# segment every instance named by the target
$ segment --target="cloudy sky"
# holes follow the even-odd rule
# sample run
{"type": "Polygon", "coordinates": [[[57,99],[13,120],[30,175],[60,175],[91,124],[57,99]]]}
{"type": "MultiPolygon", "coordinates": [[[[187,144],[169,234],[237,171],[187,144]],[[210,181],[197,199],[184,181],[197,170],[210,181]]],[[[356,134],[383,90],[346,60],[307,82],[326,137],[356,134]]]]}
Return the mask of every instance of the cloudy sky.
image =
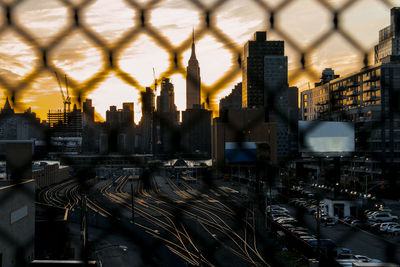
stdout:
{"type": "MultiPolygon", "coordinates": [[[[204,30],[204,13],[192,2],[197,2],[206,7],[214,4],[217,0],[189,0],[137,1],[141,6],[151,1],[156,3],[146,12],[146,21],[163,41],[158,43],[151,32],[147,32],[138,27],[140,16],[136,8],[122,0],[103,0],[93,1],[81,9],[80,15],[82,24],[99,38],[99,43],[93,42],[80,28],[75,28],[67,35],[62,32],[71,26],[72,13],[66,7],[67,0],[27,0],[14,8],[14,22],[35,38],[36,43],[30,42],[7,26],[0,33],[0,80],[5,80],[7,84],[2,83],[3,102],[7,94],[4,87],[12,88],[40,67],[41,54],[36,46],[47,47],[57,37],[62,37],[48,55],[48,63],[69,75],[74,102],[79,89],[84,97],[92,98],[100,119],[105,117],[105,112],[110,105],[122,106],[122,102],[135,102],[135,122],[140,120],[139,91],[153,84],[153,67],[157,77],[169,76],[175,86],[176,104],[179,110],[184,110],[186,105],[184,69],[190,56],[190,40],[193,27],[197,33],[196,48],[204,90],[212,93],[211,103],[214,109],[220,98],[228,94],[235,84],[241,81],[241,74],[237,67],[237,51],[241,51],[244,44],[257,30],[270,30],[268,14],[256,2],[263,2],[271,8],[278,6],[284,0],[229,0],[212,10],[211,22],[227,39],[218,38],[210,31],[204,30]],[[120,71],[109,71],[103,72],[108,55],[103,48],[111,49],[116,47],[115,58],[120,71]],[[169,48],[178,51],[178,67],[174,68],[173,60],[169,48]],[[93,82],[92,77],[98,78],[93,82]],[[134,29],[139,29],[131,34],[134,29]]],[[[315,75],[299,74],[299,54],[284,37],[288,36],[301,49],[306,49],[320,36],[332,27],[332,14],[316,0],[294,0],[276,14],[275,23],[283,33],[268,31],[268,40],[285,40],[285,51],[289,58],[291,85],[296,85],[303,89],[317,80],[315,75]]],[[[360,44],[365,51],[371,51],[378,38],[378,31],[389,24],[391,7],[379,0],[350,0],[352,4],[340,15],[340,26],[360,44]]],[[[324,68],[331,67],[342,76],[358,70],[362,65],[362,53],[349,44],[339,33],[333,33],[322,44],[309,52],[306,64],[318,73],[324,68]]],[[[62,108],[62,100],[54,73],[50,71],[42,71],[17,93],[18,110],[30,107],[44,120],[48,111],[62,108]]],[[[341,7],[347,0],[324,0],[334,7],[341,7]]],[[[80,5],[84,0],[68,0],[74,5],[80,5]]],[[[12,4],[13,0],[2,0],[12,4]]]]}

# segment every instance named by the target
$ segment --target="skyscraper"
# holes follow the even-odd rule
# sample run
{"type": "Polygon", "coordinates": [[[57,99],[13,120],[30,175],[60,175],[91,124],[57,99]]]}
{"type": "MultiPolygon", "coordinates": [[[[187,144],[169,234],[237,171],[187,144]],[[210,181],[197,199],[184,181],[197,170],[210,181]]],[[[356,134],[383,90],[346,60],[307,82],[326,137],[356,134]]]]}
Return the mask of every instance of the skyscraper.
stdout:
{"type": "Polygon", "coordinates": [[[142,112],[142,116],[141,120],[139,124],[140,133],[140,137],[138,140],[137,146],[142,153],[154,153],[155,148],[154,143],[155,138],[154,123],[154,91],[150,87],[146,87],[146,92],[141,92],[142,112]]]}
{"type": "Polygon", "coordinates": [[[191,109],[197,105],[201,105],[201,85],[200,72],[199,63],[196,57],[195,51],[194,32],[193,33],[192,48],[191,52],[191,56],[188,62],[186,82],[186,107],[187,109],[191,109]]]}
{"type": "Polygon", "coordinates": [[[155,121],[156,133],[157,140],[156,138],[157,149],[156,153],[167,154],[172,153],[176,146],[173,142],[173,136],[177,130],[179,118],[179,113],[174,102],[174,85],[171,83],[169,78],[163,78],[161,84],[161,89],[160,96],[157,97],[157,109],[155,121]]]}
{"type": "Polygon", "coordinates": [[[394,58],[400,56],[400,7],[395,7],[391,9],[391,24],[384,28],[379,31],[379,43],[375,47],[375,63],[381,62],[386,63],[390,62],[394,58]]]}
{"type": "Polygon", "coordinates": [[[117,110],[116,106],[110,106],[110,110],[106,111],[106,124],[108,128],[108,150],[111,152],[117,152],[125,154],[133,153],[134,149],[134,123],[133,119],[134,109],[134,104],[130,102],[131,103],[123,103],[123,108],[117,110]]]}
{"type": "Polygon", "coordinates": [[[171,83],[169,78],[163,78],[161,84],[161,89],[160,96],[157,97],[157,111],[165,113],[166,112],[173,113],[178,111],[174,102],[174,85],[171,83]]]}
{"type": "Polygon", "coordinates": [[[95,109],[92,105],[92,100],[88,98],[83,103],[82,108],[83,106],[83,119],[84,123],[90,122],[94,122],[94,119],[95,109]]]}
{"type": "Polygon", "coordinates": [[[242,108],[260,108],[265,106],[266,104],[264,97],[265,88],[264,83],[264,56],[284,56],[284,41],[267,41],[266,32],[256,32],[254,35],[254,39],[247,42],[244,47],[244,59],[242,67],[243,82],[242,87],[242,108]]]}

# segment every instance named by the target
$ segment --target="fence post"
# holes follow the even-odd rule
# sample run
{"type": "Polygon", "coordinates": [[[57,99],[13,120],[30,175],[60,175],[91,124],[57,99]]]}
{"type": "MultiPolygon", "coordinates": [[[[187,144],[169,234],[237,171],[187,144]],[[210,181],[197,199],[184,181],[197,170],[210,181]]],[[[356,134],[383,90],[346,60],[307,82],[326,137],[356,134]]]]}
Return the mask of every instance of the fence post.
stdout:
{"type": "Polygon", "coordinates": [[[133,180],[131,183],[131,205],[132,219],[132,223],[134,223],[134,199],[133,186],[133,182],[132,184],[133,180]]]}

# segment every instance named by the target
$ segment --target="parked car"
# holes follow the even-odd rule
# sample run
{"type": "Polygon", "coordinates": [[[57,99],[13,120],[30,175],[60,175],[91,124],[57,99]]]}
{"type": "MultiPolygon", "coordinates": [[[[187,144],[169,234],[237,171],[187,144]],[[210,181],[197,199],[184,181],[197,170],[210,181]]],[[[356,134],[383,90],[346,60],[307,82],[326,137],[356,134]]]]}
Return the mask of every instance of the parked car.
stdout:
{"type": "Polygon", "coordinates": [[[339,266],[348,267],[352,267],[354,262],[358,262],[358,260],[354,259],[338,259],[336,261],[341,265],[339,266]]]}
{"type": "Polygon", "coordinates": [[[387,207],[381,206],[379,209],[379,211],[392,213],[391,212],[393,211],[391,209],[387,207]]]}
{"type": "Polygon", "coordinates": [[[354,255],[351,253],[340,253],[342,254],[338,254],[336,258],[337,260],[346,259],[354,259],[354,255]]]}
{"type": "Polygon", "coordinates": [[[310,234],[308,232],[300,231],[293,231],[293,234],[299,237],[303,236],[307,236],[310,234]]]}
{"type": "Polygon", "coordinates": [[[397,225],[399,225],[398,223],[394,222],[388,222],[384,223],[381,223],[380,227],[380,231],[382,232],[386,232],[387,231],[389,227],[397,225]]]}
{"type": "Polygon", "coordinates": [[[316,240],[315,236],[314,236],[308,235],[310,236],[300,236],[300,240],[301,239],[305,241],[311,240],[315,239],[316,240]]]}
{"type": "Polygon", "coordinates": [[[266,212],[269,213],[289,213],[289,212],[286,208],[278,206],[267,206],[266,208],[266,212]]]}
{"type": "Polygon", "coordinates": [[[336,221],[335,218],[329,217],[325,220],[325,226],[332,226],[336,225],[336,221]]]}
{"type": "MultiPolygon", "coordinates": [[[[320,249],[329,255],[332,256],[335,254],[336,254],[336,245],[332,240],[328,239],[320,239],[320,249]]],[[[307,243],[312,247],[314,251],[316,251],[318,247],[318,240],[316,239],[312,239],[310,240],[306,240],[307,243]]]]}
{"type": "Polygon", "coordinates": [[[366,256],[362,255],[354,255],[354,258],[362,262],[380,263],[381,261],[377,259],[372,259],[366,256]]]}
{"type": "Polygon", "coordinates": [[[356,219],[355,217],[351,216],[347,216],[343,218],[342,221],[342,222],[350,224],[352,221],[356,219]]]}
{"type": "Polygon", "coordinates": [[[371,225],[370,228],[371,231],[376,233],[380,232],[380,227],[382,223],[375,223],[371,225]]]}
{"type": "Polygon", "coordinates": [[[370,211],[365,214],[367,217],[370,217],[376,214],[378,214],[382,212],[378,210],[372,210],[374,211],[370,211]]]}
{"type": "Polygon", "coordinates": [[[313,198],[315,195],[313,192],[309,191],[305,191],[304,194],[309,198],[313,198]]]}
{"type": "Polygon", "coordinates": [[[351,254],[354,252],[350,249],[346,248],[341,247],[343,248],[337,248],[337,255],[346,254],[351,254]]]}
{"type": "Polygon", "coordinates": [[[379,214],[375,214],[370,217],[369,218],[370,221],[377,222],[393,222],[398,220],[398,216],[392,215],[389,213],[377,213],[379,214]]]}
{"type": "Polygon", "coordinates": [[[271,219],[274,221],[278,220],[280,218],[290,218],[292,217],[288,214],[284,213],[272,213],[274,214],[270,214],[271,219]]]}
{"type": "Polygon", "coordinates": [[[281,218],[276,221],[276,222],[280,224],[295,223],[299,222],[294,218],[281,218]]]}
{"type": "Polygon", "coordinates": [[[307,232],[308,230],[308,229],[303,227],[297,226],[299,227],[295,227],[295,231],[302,231],[307,232]]]}
{"type": "Polygon", "coordinates": [[[399,234],[400,232],[400,225],[392,225],[394,226],[390,226],[387,230],[388,234],[389,233],[399,234]]]}

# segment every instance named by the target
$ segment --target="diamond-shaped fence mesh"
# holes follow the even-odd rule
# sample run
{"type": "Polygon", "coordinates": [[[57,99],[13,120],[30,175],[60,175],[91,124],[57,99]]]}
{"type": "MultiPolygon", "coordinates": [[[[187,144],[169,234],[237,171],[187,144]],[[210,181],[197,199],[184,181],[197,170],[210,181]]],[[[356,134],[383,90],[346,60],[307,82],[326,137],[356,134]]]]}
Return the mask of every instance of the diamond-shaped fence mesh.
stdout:
{"type": "MultiPolygon", "coordinates": [[[[278,161],[272,158],[273,144],[263,146],[264,154],[257,157],[252,176],[247,174],[246,196],[239,197],[238,191],[229,187],[234,187],[232,170],[225,166],[198,165],[190,176],[185,164],[172,167],[156,157],[145,155],[129,156],[127,152],[116,155],[121,130],[125,133],[131,131],[128,125],[108,126],[102,125],[87,134],[101,140],[104,136],[110,143],[97,154],[86,155],[83,164],[78,157],[68,157],[68,151],[63,151],[62,165],[71,166],[67,171],[74,177],[51,185],[40,185],[39,180],[45,177],[36,177],[36,194],[24,183],[18,184],[25,175],[23,170],[31,168],[30,162],[7,171],[7,175],[17,186],[0,188],[0,204],[18,203],[15,196],[35,202],[40,219],[36,219],[36,235],[22,243],[16,236],[13,224],[26,211],[17,204],[11,215],[11,232],[8,226],[0,228],[0,261],[10,260],[14,266],[26,266],[32,259],[79,259],[88,265],[88,260],[121,259],[136,265],[168,265],[224,266],[230,264],[241,266],[296,266],[316,257],[324,267],[338,265],[324,241],[334,234],[336,243],[358,246],[360,255],[369,249],[360,249],[359,243],[366,242],[365,246],[379,247],[381,259],[386,262],[399,262],[399,239],[362,230],[362,219],[359,227],[343,224],[338,232],[321,230],[320,220],[310,219],[309,210],[320,213],[320,200],[327,195],[347,193],[340,181],[328,177],[340,173],[340,157],[335,157],[332,162],[324,163],[335,167],[326,176],[327,186],[316,188],[314,199],[303,199],[305,193],[292,189],[290,180],[272,200],[271,192],[278,186],[275,182],[285,175],[281,173],[299,158],[297,153],[278,161]],[[316,243],[307,242],[266,215],[266,205],[285,203],[294,214],[298,224],[309,227],[311,232],[315,233],[316,243]],[[124,258],[125,247],[116,245],[115,235],[122,236],[135,255],[132,259],[124,258]],[[60,237],[56,242],[47,236],[44,242],[37,233],[44,233],[43,228],[60,237]],[[58,218],[59,209],[68,211],[64,221],[58,218]],[[68,224],[63,225],[60,221],[75,225],[75,236],[68,224]],[[34,245],[36,255],[27,256],[34,245]],[[46,243],[53,244],[53,248],[46,247],[46,243]]],[[[131,25],[119,36],[110,41],[89,24],[85,16],[96,0],[74,1],[70,0],[48,1],[64,7],[66,18],[64,26],[48,25],[59,30],[44,42],[29,27],[29,22],[22,24],[18,14],[27,0],[1,1],[2,17],[0,36],[17,39],[34,60],[22,78],[10,80],[6,75],[0,75],[0,86],[14,108],[23,108],[35,83],[44,74],[58,75],[61,87],[68,87],[71,93],[64,106],[75,102],[79,109],[84,107],[84,101],[111,73],[140,93],[142,108],[142,125],[146,125],[148,139],[142,139],[142,143],[153,142],[159,130],[168,132],[169,156],[194,154],[183,140],[189,136],[203,135],[198,126],[204,114],[198,113],[181,125],[174,124],[169,115],[154,111],[154,87],[176,73],[186,77],[186,67],[182,56],[192,45],[192,34],[176,45],[150,22],[150,16],[163,0],[145,1],[124,0],[132,15],[131,25]],[[121,66],[125,50],[137,40],[141,34],[146,36],[168,55],[168,67],[149,89],[121,66]],[[74,34],[85,40],[99,58],[97,71],[83,82],[73,78],[63,79],[68,74],[57,62],[57,54],[74,34]]],[[[291,84],[305,77],[312,81],[320,79],[319,71],[312,63],[312,57],[334,34],[353,49],[358,61],[363,62],[363,69],[371,69],[374,47],[367,47],[342,24],[342,16],[361,0],[336,1],[314,0],[315,4],[328,15],[328,26],[304,47],[283,24],[281,14],[297,1],[293,0],[272,1],[262,0],[249,0],[248,5],[256,6],[264,15],[263,29],[283,40],[298,62],[291,62],[297,66],[288,76],[291,84]]],[[[246,60],[242,45],[233,40],[218,23],[218,13],[235,0],[216,0],[211,3],[195,0],[186,0],[199,14],[200,22],[193,32],[198,40],[209,34],[232,55],[232,65],[211,85],[201,84],[201,93],[205,108],[217,114],[216,101],[219,94],[242,74],[246,60]]],[[[370,121],[368,132],[357,136],[356,149],[362,150],[371,139],[382,137],[385,141],[373,148],[384,150],[378,157],[360,158],[361,161],[373,161],[381,166],[383,180],[394,188],[397,184],[398,173],[395,159],[398,152],[398,126],[399,86],[393,82],[381,86],[380,118],[370,121]]],[[[263,97],[267,106],[244,122],[235,123],[241,119],[220,111],[219,122],[225,123],[226,130],[234,133],[234,141],[244,148],[252,131],[264,123],[270,123],[269,116],[274,115],[274,122],[296,130],[299,115],[291,116],[282,109],[280,88],[270,88],[263,97]]],[[[34,159],[44,160],[57,150],[61,143],[68,149],[70,142],[76,142],[73,135],[63,141],[54,138],[53,134],[60,125],[43,126],[29,114],[16,118],[34,126],[37,140],[41,140],[41,149],[34,152],[34,159]]],[[[327,120],[355,121],[351,118],[362,111],[360,106],[352,111],[335,109],[344,95],[340,90],[344,85],[338,83],[338,89],[331,92],[328,99],[331,103],[330,111],[336,115],[327,120]]],[[[4,146],[11,142],[5,131],[28,131],[15,124],[15,113],[3,112],[0,116],[4,146]]],[[[315,120],[307,129],[298,129],[299,142],[303,145],[306,134],[317,128],[320,122],[315,120]]],[[[356,192],[360,185],[353,181],[353,201],[368,202],[368,189],[362,198],[356,192]]],[[[58,113],[61,126],[72,132],[80,130],[66,127],[70,119],[66,113],[58,113]]],[[[270,86],[259,73],[248,73],[259,85],[270,86]]],[[[381,70],[380,76],[391,75],[398,80],[396,68],[381,70]]],[[[388,10],[393,7],[394,2],[383,0],[377,2],[388,10]]],[[[239,186],[235,189],[242,190],[239,166],[239,186]]],[[[364,126],[355,123],[356,130],[364,126]]],[[[346,92],[348,98],[356,96],[346,92]]],[[[111,23],[118,23],[117,17],[111,23]]]]}

